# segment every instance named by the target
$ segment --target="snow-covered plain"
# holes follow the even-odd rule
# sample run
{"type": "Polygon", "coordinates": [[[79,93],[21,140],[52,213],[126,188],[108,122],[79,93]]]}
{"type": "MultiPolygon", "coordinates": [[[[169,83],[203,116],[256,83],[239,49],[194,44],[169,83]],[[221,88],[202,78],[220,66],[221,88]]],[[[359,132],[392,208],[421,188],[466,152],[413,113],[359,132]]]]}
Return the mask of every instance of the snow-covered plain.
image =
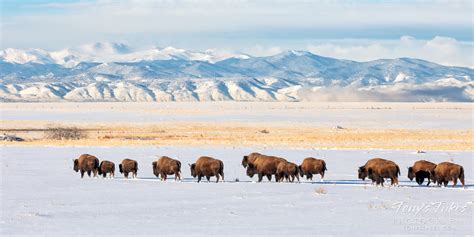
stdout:
{"type": "Polygon", "coordinates": [[[86,235],[221,236],[240,236],[273,235],[277,236],[354,235],[473,235],[473,152],[431,152],[419,154],[410,151],[366,150],[314,150],[267,148],[259,149],[228,147],[55,147],[29,146],[2,146],[0,151],[1,179],[1,211],[0,232],[1,236],[18,235],[45,235],[49,236],[86,235]],[[323,183],[317,176],[314,182],[292,183],[255,183],[248,177],[240,163],[243,155],[255,150],[268,154],[279,155],[299,164],[306,156],[322,157],[327,161],[328,171],[323,183]],[[418,159],[427,159],[436,162],[451,160],[465,167],[467,188],[443,188],[419,186],[406,178],[406,168],[418,159]],[[125,156],[139,161],[138,179],[125,180],[117,171],[116,179],[103,179],[81,178],[72,169],[72,159],[83,153],[89,153],[118,164],[125,156]],[[357,179],[356,168],[372,157],[382,157],[396,161],[402,169],[400,187],[374,187],[357,179]],[[187,165],[201,155],[209,155],[224,160],[226,183],[197,183],[192,179],[187,165]],[[184,181],[180,182],[169,181],[161,182],[152,175],[151,162],[156,159],[156,155],[166,155],[182,160],[184,181]]]}
{"type": "Polygon", "coordinates": [[[48,121],[52,123],[106,123],[116,122],[155,123],[180,121],[187,122],[218,122],[285,123],[313,125],[321,127],[332,127],[339,125],[343,127],[372,128],[438,129],[472,129],[472,122],[473,104],[467,103],[336,103],[301,102],[297,103],[287,102],[180,102],[142,103],[99,103],[92,102],[88,103],[0,103],[0,119],[7,121],[48,121]]]}

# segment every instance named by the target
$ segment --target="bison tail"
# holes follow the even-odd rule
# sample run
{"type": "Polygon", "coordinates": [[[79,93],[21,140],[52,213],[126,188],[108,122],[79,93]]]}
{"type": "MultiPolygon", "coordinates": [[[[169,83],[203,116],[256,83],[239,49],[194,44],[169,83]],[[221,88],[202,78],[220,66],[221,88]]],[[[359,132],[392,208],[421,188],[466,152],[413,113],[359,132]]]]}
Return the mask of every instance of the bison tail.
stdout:
{"type": "Polygon", "coordinates": [[[224,165],[222,161],[220,161],[220,166],[219,173],[222,177],[223,180],[224,178],[224,165]]]}
{"type": "Polygon", "coordinates": [[[123,173],[122,164],[119,164],[119,169],[120,173],[123,173]]]}
{"type": "Polygon", "coordinates": [[[324,161],[322,162],[323,166],[323,171],[327,171],[326,162],[324,161]]]}
{"type": "Polygon", "coordinates": [[[396,164],[397,174],[400,175],[401,175],[399,166],[397,165],[396,164]]]}
{"type": "Polygon", "coordinates": [[[178,172],[181,172],[181,162],[179,161],[177,161],[178,168],[178,172]]]}
{"type": "Polygon", "coordinates": [[[134,165],[135,171],[138,171],[138,162],[135,162],[135,167],[134,165]]]}
{"type": "Polygon", "coordinates": [[[461,165],[460,170],[459,178],[462,182],[463,184],[464,182],[464,170],[462,166],[461,165]]]}

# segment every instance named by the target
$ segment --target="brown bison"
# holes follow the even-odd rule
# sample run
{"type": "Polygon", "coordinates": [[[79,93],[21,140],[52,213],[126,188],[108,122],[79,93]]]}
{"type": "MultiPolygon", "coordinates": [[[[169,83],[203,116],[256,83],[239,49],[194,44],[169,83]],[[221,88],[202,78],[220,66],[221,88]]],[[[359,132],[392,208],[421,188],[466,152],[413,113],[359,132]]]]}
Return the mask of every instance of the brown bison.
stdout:
{"type": "Polygon", "coordinates": [[[439,186],[442,184],[446,187],[449,181],[453,181],[453,187],[455,187],[457,183],[458,178],[461,182],[463,188],[465,184],[464,179],[464,170],[462,166],[453,163],[447,162],[442,162],[435,166],[434,170],[431,174],[434,181],[435,180],[439,186]]]}
{"type": "Polygon", "coordinates": [[[167,177],[167,175],[175,175],[175,181],[177,180],[181,180],[181,162],[179,161],[166,156],[162,156],[156,161],[152,162],[153,170],[154,175],[157,177],[161,176],[161,181],[166,181],[167,177]]]}
{"type": "Polygon", "coordinates": [[[436,164],[433,163],[425,160],[420,160],[415,162],[413,166],[408,168],[408,178],[412,181],[414,177],[416,181],[420,186],[423,183],[425,178],[428,180],[427,186],[429,186],[431,180],[430,179],[430,175],[434,170],[436,164]]]}
{"type": "Polygon", "coordinates": [[[98,168],[98,174],[103,176],[105,178],[107,173],[109,173],[109,177],[111,178],[114,177],[115,168],[115,164],[113,162],[104,160],[103,162],[102,160],[98,168]]]}
{"type": "Polygon", "coordinates": [[[136,178],[138,169],[138,165],[137,161],[129,159],[124,159],[119,166],[119,171],[124,174],[125,178],[128,178],[129,173],[131,172],[132,174],[132,178],[136,178]]]}
{"type": "Polygon", "coordinates": [[[81,178],[83,178],[85,172],[87,172],[88,176],[91,177],[91,173],[92,171],[94,177],[98,176],[97,175],[99,164],[99,160],[97,157],[87,154],[82,154],[78,159],[74,159],[73,161],[74,167],[74,171],[79,172],[80,170],[81,174],[81,178]]]}
{"type": "Polygon", "coordinates": [[[359,167],[358,174],[359,178],[363,180],[367,177],[371,179],[373,183],[379,184],[383,186],[384,178],[391,178],[391,185],[398,185],[398,175],[400,175],[400,170],[398,165],[392,161],[379,158],[375,158],[366,162],[364,166],[359,167]]]}
{"type": "Polygon", "coordinates": [[[198,177],[198,183],[201,181],[202,177],[206,177],[206,178],[209,183],[211,175],[212,176],[216,176],[217,180],[216,183],[219,182],[219,178],[222,178],[223,183],[224,181],[224,165],[222,161],[220,160],[205,156],[201,156],[196,162],[197,163],[190,164],[191,175],[195,178],[198,177]]]}
{"type": "Polygon", "coordinates": [[[247,174],[249,177],[253,177],[256,173],[258,176],[258,183],[259,181],[260,183],[265,175],[270,182],[271,180],[271,176],[275,174],[276,181],[280,181],[280,177],[277,172],[277,168],[280,163],[284,163],[288,162],[287,160],[279,157],[272,156],[268,156],[259,154],[259,156],[258,157],[254,159],[253,163],[248,162],[247,167],[247,174]]]}
{"type": "Polygon", "coordinates": [[[277,167],[276,176],[279,177],[279,181],[278,179],[277,182],[282,182],[285,178],[287,181],[294,182],[295,178],[296,178],[299,183],[299,171],[300,173],[299,167],[295,164],[291,162],[280,162],[277,167]]]}
{"type": "Polygon", "coordinates": [[[324,179],[325,171],[327,171],[326,164],[324,160],[317,159],[310,157],[309,158],[305,158],[302,163],[299,167],[301,177],[305,177],[303,176],[306,175],[306,179],[311,180],[312,180],[313,174],[320,174],[321,176],[321,180],[323,180],[324,179]]]}

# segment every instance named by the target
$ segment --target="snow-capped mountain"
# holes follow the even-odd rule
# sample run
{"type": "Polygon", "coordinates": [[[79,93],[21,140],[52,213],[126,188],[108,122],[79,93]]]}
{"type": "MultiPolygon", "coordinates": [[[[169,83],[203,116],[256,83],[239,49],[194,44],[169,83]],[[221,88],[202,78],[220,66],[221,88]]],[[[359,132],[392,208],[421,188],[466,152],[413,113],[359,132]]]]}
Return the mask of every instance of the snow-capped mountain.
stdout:
{"type": "Polygon", "coordinates": [[[7,49],[0,52],[0,100],[5,101],[205,101],[227,100],[248,101],[474,101],[473,83],[474,69],[444,66],[422,60],[409,58],[385,59],[366,62],[359,62],[323,57],[304,51],[287,51],[270,57],[254,57],[243,54],[224,53],[217,50],[210,50],[199,52],[169,47],[137,50],[120,43],[97,43],[58,51],[7,49]]]}

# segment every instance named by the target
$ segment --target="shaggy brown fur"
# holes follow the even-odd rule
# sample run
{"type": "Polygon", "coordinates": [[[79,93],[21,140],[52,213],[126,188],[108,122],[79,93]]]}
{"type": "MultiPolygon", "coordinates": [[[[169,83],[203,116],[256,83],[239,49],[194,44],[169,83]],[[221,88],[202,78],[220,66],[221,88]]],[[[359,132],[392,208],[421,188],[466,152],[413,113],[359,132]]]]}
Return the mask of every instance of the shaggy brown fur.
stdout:
{"type": "Polygon", "coordinates": [[[416,182],[421,186],[423,182],[426,177],[428,181],[427,186],[429,186],[430,182],[430,173],[434,172],[434,167],[435,169],[436,164],[433,163],[425,160],[420,160],[415,162],[413,166],[408,168],[408,175],[407,175],[411,182],[414,178],[416,178],[416,182]]]}
{"type": "Polygon", "coordinates": [[[208,182],[210,181],[210,177],[215,176],[217,177],[216,183],[219,182],[219,178],[221,177],[223,182],[224,182],[224,165],[222,161],[220,160],[205,156],[201,156],[196,162],[197,163],[190,164],[191,175],[195,178],[198,177],[198,183],[201,181],[202,177],[206,177],[206,178],[208,182]]]}
{"type": "Polygon", "coordinates": [[[280,179],[276,181],[278,182],[282,182],[285,178],[287,181],[294,182],[295,178],[296,178],[299,183],[299,171],[300,173],[299,167],[295,164],[291,162],[280,162],[278,166],[277,167],[277,171],[276,173],[279,178],[280,179]]]}
{"type": "Polygon", "coordinates": [[[398,184],[398,175],[400,174],[400,170],[397,164],[392,161],[380,158],[374,158],[367,161],[365,165],[359,167],[358,172],[358,177],[363,180],[368,176],[372,181],[372,183],[377,182],[375,183],[383,185],[384,178],[391,178],[391,185],[398,184]],[[394,168],[395,172],[392,172],[393,170],[394,168]],[[369,170],[372,172],[369,174],[369,170]]]}
{"type": "Polygon", "coordinates": [[[311,180],[312,180],[313,174],[319,174],[321,175],[321,179],[324,179],[325,171],[327,171],[326,164],[324,160],[317,159],[310,157],[304,159],[301,165],[299,166],[300,172],[301,177],[305,177],[303,176],[306,175],[306,179],[311,180]]]}
{"type": "Polygon", "coordinates": [[[258,174],[258,182],[262,182],[263,176],[266,176],[269,181],[271,181],[271,176],[275,174],[276,181],[280,181],[280,177],[277,173],[277,168],[279,164],[283,162],[283,163],[288,162],[287,160],[279,157],[272,156],[260,155],[259,157],[255,159],[253,163],[248,163],[247,168],[247,176],[252,177],[256,174],[258,174]]]}
{"type": "Polygon", "coordinates": [[[260,153],[254,152],[246,156],[243,156],[242,165],[246,169],[248,164],[252,164],[256,161],[255,160],[261,157],[266,157],[260,153]]]}
{"type": "Polygon", "coordinates": [[[364,166],[359,167],[358,171],[358,175],[359,179],[365,180],[365,179],[368,175],[368,168],[370,168],[379,162],[384,162],[388,161],[388,160],[380,158],[374,158],[369,160],[368,160],[364,166]]]}
{"type": "Polygon", "coordinates": [[[434,169],[434,172],[431,174],[433,178],[437,183],[439,187],[442,183],[445,187],[447,186],[449,181],[453,181],[453,187],[455,187],[457,183],[458,178],[461,182],[463,188],[465,184],[464,179],[464,171],[463,167],[457,164],[452,163],[448,162],[441,162],[443,163],[439,163],[434,169]]]}
{"type": "Polygon", "coordinates": [[[81,174],[81,178],[83,178],[85,172],[87,172],[88,176],[91,177],[91,172],[93,173],[93,177],[96,177],[97,175],[99,164],[99,160],[97,157],[87,154],[83,154],[77,159],[73,160],[74,167],[74,171],[79,172],[79,170],[81,174]]]}
{"type": "Polygon", "coordinates": [[[166,181],[167,177],[167,175],[175,175],[175,181],[177,180],[181,180],[181,162],[179,161],[166,156],[162,156],[156,161],[152,162],[153,170],[154,175],[157,177],[161,176],[161,181],[166,181]]]}
{"type": "Polygon", "coordinates": [[[132,178],[136,178],[138,169],[138,165],[137,161],[129,159],[124,159],[119,166],[119,171],[124,174],[125,178],[128,178],[129,173],[131,172],[132,174],[132,178]]]}
{"type": "Polygon", "coordinates": [[[103,176],[105,178],[107,173],[109,173],[109,177],[111,178],[114,177],[115,168],[115,164],[113,162],[104,160],[104,161],[101,162],[98,168],[98,174],[103,176]]]}
{"type": "Polygon", "coordinates": [[[368,177],[374,181],[375,181],[377,185],[379,185],[383,186],[384,180],[386,178],[390,178],[391,180],[391,185],[398,185],[398,175],[400,175],[400,171],[399,166],[395,164],[396,163],[389,161],[391,162],[380,162],[369,168],[368,169],[368,177]]]}

